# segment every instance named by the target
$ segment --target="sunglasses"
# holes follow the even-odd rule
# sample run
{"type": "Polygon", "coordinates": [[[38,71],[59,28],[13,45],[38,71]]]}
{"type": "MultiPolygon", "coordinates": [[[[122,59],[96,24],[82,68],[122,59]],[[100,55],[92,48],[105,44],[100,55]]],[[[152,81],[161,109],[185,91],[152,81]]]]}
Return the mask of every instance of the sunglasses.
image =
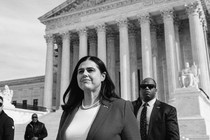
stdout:
{"type": "Polygon", "coordinates": [[[0,108],[3,104],[4,103],[0,103],[0,108]]]}
{"type": "Polygon", "coordinates": [[[146,89],[148,87],[151,91],[151,89],[156,88],[156,86],[152,84],[142,84],[144,85],[140,85],[141,90],[142,89],[146,89]]]}
{"type": "Polygon", "coordinates": [[[38,118],[36,117],[31,117],[34,118],[38,118]]]}

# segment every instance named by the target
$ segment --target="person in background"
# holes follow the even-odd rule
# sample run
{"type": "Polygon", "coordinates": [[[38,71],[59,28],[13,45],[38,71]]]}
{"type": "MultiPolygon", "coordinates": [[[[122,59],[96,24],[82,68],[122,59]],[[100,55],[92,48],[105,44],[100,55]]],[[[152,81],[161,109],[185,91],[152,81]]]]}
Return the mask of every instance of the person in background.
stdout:
{"type": "Polygon", "coordinates": [[[109,75],[104,63],[98,58],[93,56],[85,56],[79,60],[73,72],[72,78],[68,87],[63,97],[64,102],[63,109],[63,113],[60,122],[60,124],[56,140],[139,140],[140,138],[136,119],[132,111],[132,106],[131,102],[119,98],[115,92],[115,87],[109,75]]]}
{"type": "Polygon", "coordinates": [[[137,119],[139,126],[141,138],[141,140],[179,140],[180,138],[179,134],[179,130],[177,118],[177,113],[176,108],[172,106],[162,102],[157,99],[156,96],[157,89],[156,88],[156,83],[154,79],[150,78],[146,78],[141,82],[140,87],[141,89],[140,96],[136,101],[132,102],[133,104],[134,109],[134,113],[137,118],[137,119]]]}
{"type": "Polygon", "coordinates": [[[3,109],[3,98],[4,97],[0,96],[0,140],[14,140],[14,123],[13,119],[6,114],[3,109]]]}
{"type": "Polygon", "coordinates": [[[27,126],[25,132],[24,139],[27,140],[43,140],[48,135],[47,130],[44,124],[45,123],[43,123],[39,121],[38,120],[38,116],[35,112],[33,115],[32,113],[32,120],[27,126]]]}

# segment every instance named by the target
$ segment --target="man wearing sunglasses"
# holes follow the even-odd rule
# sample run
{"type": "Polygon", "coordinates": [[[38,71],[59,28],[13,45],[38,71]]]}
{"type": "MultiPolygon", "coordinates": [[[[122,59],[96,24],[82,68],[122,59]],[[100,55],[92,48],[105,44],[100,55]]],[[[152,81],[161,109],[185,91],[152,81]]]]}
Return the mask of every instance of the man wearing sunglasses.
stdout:
{"type": "Polygon", "coordinates": [[[14,140],[14,123],[13,119],[6,114],[3,110],[3,98],[4,97],[0,96],[0,140],[14,140]]]}
{"type": "Polygon", "coordinates": [[[156,83],[154,79],[150,78],[146,78],[141,82],[140,86],[141,90],[140,93],[140,97],[135,101],[133,101],[134,113],[137,118],[138,125],[140,130],[141,140],[179,140],[180,138],[179,133],[179,129],[178,125],[176,108],[168,104],[162,102],[157,99],[156,96],[157,89],[156,88],[156,83]]]}
{"type": "Polygon", "coordinates": [[[25,132],[24,139],[27,140],[42,140],[46,137],[47,137],[48,134],[45,126],[44,123],[43,123],[39,121],[38,120],[38,116],[35,112],[33,115],[32,113],[32,120],[27,126],[25,132]]]}

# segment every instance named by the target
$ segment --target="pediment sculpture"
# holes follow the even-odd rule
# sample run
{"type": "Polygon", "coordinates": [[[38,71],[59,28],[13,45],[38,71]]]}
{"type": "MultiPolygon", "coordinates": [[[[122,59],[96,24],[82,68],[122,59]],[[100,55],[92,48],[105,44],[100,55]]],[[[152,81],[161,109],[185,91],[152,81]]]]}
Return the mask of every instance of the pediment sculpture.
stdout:
{"type": "Polygon", "coordinates": [[[108,2],[111,0],[77,0],[71,3],[71,4],[67,6],[63,9],[57,13],[52,16],[52,17],[60,15],[66,13],[70,12],[74,12],[78,10],[81,10],[87,8],[96,6],[106,2],[108,2]]]}
{"type": "Polygon", "coordinates": [[[181,70],[183,71],[180,72],[180,76],[179,78],[181,85],[182,89],[183,88],[193,87],[198,88],[199,78],[200,72],[196,64],[194,62],[193,64],[190,68],[189,62],[186,62],[185,64],[185,68],[181,70]]]}

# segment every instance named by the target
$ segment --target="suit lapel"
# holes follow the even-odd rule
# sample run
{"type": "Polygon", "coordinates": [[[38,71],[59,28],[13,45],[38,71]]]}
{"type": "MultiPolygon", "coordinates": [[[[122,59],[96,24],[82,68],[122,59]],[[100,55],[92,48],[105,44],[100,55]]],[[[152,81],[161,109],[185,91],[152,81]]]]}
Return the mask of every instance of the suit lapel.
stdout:
{"type": "Polygon", "coordinates": [[[97,130],[99,130],[102,125],[107,117],[104,116],[107,116],[111,109],[112,105],[113,104],[106,101],[104,101],[102,105],[101,105],[99,110],[93,123],[88,134],[87,139],[88,140],[92,140],[97,130]]]}
{"type": "Polygon", "coordinates": [[[151,129],[153,126],[155,120],[160,109],[160,102],[157,100],[156,100],[153,108],[151,113],[149,125],[148,135],[150,135],[151,129]]]}
{"type": "Polygon", "coordinates": [[[142,103],[141,98],[140,100],[140,96],[137,100],[132,103],[134,107],[134,113],[137,118],[137,114],[142,103]]]}

